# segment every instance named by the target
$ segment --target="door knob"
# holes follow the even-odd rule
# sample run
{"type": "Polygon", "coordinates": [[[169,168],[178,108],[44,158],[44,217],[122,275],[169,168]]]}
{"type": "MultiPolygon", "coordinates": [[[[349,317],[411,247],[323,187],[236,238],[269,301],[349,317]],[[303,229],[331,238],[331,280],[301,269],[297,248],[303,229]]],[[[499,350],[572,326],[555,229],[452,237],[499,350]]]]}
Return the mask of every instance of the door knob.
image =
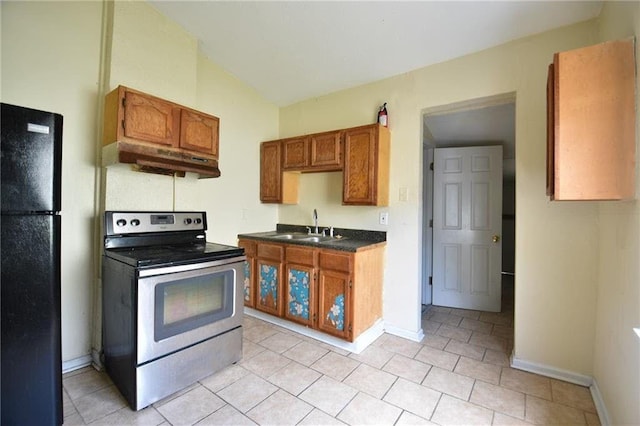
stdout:
{"type": "Polygon", "coordinates": [[[493,235],[492,240],[495,244],[496,243],[500,241],[500,236],[498,235],[493,235]]]}

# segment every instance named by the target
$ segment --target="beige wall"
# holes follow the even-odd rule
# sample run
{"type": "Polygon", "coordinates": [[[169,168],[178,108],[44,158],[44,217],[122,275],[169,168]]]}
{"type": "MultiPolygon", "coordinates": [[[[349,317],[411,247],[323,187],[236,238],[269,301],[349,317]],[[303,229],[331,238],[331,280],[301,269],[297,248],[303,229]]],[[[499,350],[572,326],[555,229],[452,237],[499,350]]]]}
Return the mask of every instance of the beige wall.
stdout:
{"type": "Polygon", "coordinates": [[[279,109],[211,62],[198,51],[196,39],[158,13],[145,2],[109,2],[103,13],[103,2],[24,2],[2,1],[0,5],[2,24],[2,101],[58,112],[64,115],[63,167],[62,308],[63,360],[68,368],[88,362],[92,344],[99,350],[100,334],[100,303],[99,270],[101,209],[202,209],[207,211],[209,219],[208,240],[231,244],[235,243],[237,233],[272,229],[277,220],[277,207],[259,203],[259,141],[278,137],[279,109]],[[177,178],[132,172],[127,166],[96,167],[101,127],[99,116],[104,93],[120,84],[126,85],[215,115],[220,118],[220,178],[199,180],[192,176],[177,178]],[[101,39],[104,20],[106,38],[101,39]]]}
{"type": "Polygon", "coordinates": [[[287,223],[310,223],[312,208],[318,208],[322,225],[388,230],[384,315],[387,325],[410,334],[419,329],[418,305],[420,284],[421,187],[420,120],[422,110],[470,99],[510,92],[516,92],[516,216],[516,275],[515,358],[569,376],[595,377],[613,424],[640,424],[640,407],[636,401],[640,391],[640,342],[631,329],[640,326],[640,248],[639,211],[637,203],[549,202],[545,195],[546,70],[554,52],[636,34],[640,25],[640,7],[637,2],[607,2],[599,19],[535,36],[383,81],[299,103],[281,110],[281,137],[371,123],[378,104],[388,102],[392,135],[391,202],[388,208],[340,206],[341,173],[302,175],[299,205],[280,207],[280,221],[287,223]],[[389,227],[378,225],[378,212],[390,211],[389,227]],[[409,202],[398,201],[398,189],[403,186],[409,187],[409,202]]]}
{"type": "Polygon", "coordinates": [[[419,330],[421,223],[421,119],[423,110],[466,100],[516,92],[516,143],[517,195],[515,356],[520,359],[586,375],[592,373],[597,274],[597,203],[550,203],[545,195],[546,73],[554,52],[589,44],[595,40],[595,25],[593,21],[532,37],[375,83],[299,103],[281,110],[281,132],[283,136],[371,123],[378,105],[388,101],[392,136],[391,147],[391,200],[389,209],[340,206],[340,176],[325,174],[302,175],[300,205],[280,207],[280,222],[309,223],[312,209],[317,207],[322,225],[385,230],[378,222],[378,211],[389,210],[387,258],[384,291],[384,317],[386,324],[396,331],[404,330],[408,335],[419,330]],[[398,201],[399,187],[409,188],[409,202],[398,201]]]}
{"type": "Polygon", "coordinates": [[[258,231],[273,228],[277,215],[277,207],[259,203],[259,152],[256,148],[258,141],[277,137],[279,112],[276,106],[266,101],[250,88],[204,57],[197,47],[197,40],[176,24],[168,20],[145,2],[133,1],[118,1],[113,4],[113,36],[110,43],[110,52],[107,91],[125,85],[220,117],[220,178],[198,180],[195,175],[179,178],[133,172],[126,166],[109,167],[106,172],[105,187],[105,209],[201,209],[207,211],[209,222],[208,239],[226,243],[235,244],[239,232],[258,231]]]}
{"type": "MultiPolygon", "coordinates": [[[[600,203],[598,220],[599,264],[594,361],[593,373],[609,413],[611,424],[640,424],[640,340],[631,329],[640,325],[640,211],[638,200],[630,202],[600,203]]],[[[640,33],[640,2],[607,2],[600,17],[599,36],[603,41],[625,38],[640,33]]],[[[640,110],[636,109],[636,138],[640,137],[640,110]]],[[[640,56],[640,46],[636,39],[636,69],[640,56]]],[[[640,177],[637,171],[636,194],[640,193],[640,177]]],[[[640,94],[636,87],[637,105],[640,105],[640,94]]]]}
{"type": "Polygon", "coordinates": [[[62,266],[61,270],[62,288],[62,356],[65,361],[89,354],[91,336],[93,275],[94,266],[93,241],[95,174],[95,144],[102,5],[98,2],[25,2],[1,1],[0,6],[2,13],[2,67],[1,72],[2,102],[10,103],[63,114],[62,227],[62,266]]]}
{"type": "Polygon", "coordinates": [[[504,93],[516,92],[516,213],[517,217],[515,355],[518,359],[595,377],[614,423],[640,423],[637,396],[640,392],[639,341],[629,328],[640,325],[639,209],[636,203],[550,203],[545,196],[545,70],[554,52],[639,32],[640,13],[638,3],[606,3],[601,19],[539,35],[368,85],[309,100],[279,110],[198,52],[197,40],[141,2],[116,2],[104,17],[109,29],[101,58],[102,2],[17,2],[0,2],[2,46],[1,101],[59,112],[65,116],[63,160],[63,253],[62,276],[63,312],[63,360],[70,362],[90,354],[93,296],[97,278],[93,268],[99,256],[99,243],[94,239],[95,213],[103,204],[113,209],[206,209],[210,218],[209,240],[233,243],[237,233],[272,229],[275,223],[310,223],[312,209],[319,209],[320,225],[388,230],[384,312],[386,322],[394,331],[411,336],[419,332],[421,224],[421,120],[424,109],[504,93]],[[221,117],[221,179],[198,180],[191,176],[181,179],[130,172],[127,167],[114,167],[101,174],[95,160],[98,153],[99,106],[104,93],[121,83],[221,117]],[[302,175],[300,203],[294,207],[259,204],[259,141],[291,135],[373,123],[377,106],[386,101],[389,107],[392,136],[391,167],[391,202],[389,208],[343,207],[340,203],[341,173],[302,175]],[[378,225],[378,212],[389,211],[389,227],[378,225]],[[409,188],[408,202],[398,200],[399,187],[409,188]]]}
{"type": "MultiPolygon", "coordinates": [[[[125,165],[110,167],[103,173],[104,205],[106,210],[130,209],[135,210],[206,210],[208,217],[208,240],[235,245],[238,233],[272,229],[277,220],[277,207],[259,203],[259,141],[278,137],[279,108],[265,100],[254,91],[203,56],[197,47],[197,40],[143,1],[118,1],[113,4],[113,36],[110,41],[110,52],[107,91],[125,85],[220,117],[220,160],[221,178],[199,180],[194,174],[179,178],[133,172],[125,165]]],[[[99,347],[101,341],[96,338],[93,346],[99,347]]]]}

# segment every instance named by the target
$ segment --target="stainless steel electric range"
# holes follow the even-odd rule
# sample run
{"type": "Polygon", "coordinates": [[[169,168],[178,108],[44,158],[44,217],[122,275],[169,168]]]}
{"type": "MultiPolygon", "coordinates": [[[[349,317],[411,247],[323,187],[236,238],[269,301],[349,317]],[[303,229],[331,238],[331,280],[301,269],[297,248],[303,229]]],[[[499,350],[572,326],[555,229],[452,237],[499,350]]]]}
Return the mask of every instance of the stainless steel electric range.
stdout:
{"type": "Polygon", "coordinates": [[[242,330],[244,263],[246,259],[242,248],[206,242],[207,221],[205,212],[126,212],[106,211],[104,219],[104,248],[102,274],[103,297],[103,340],[104,362],[107,373],[134,410],[139,410],[241,359],[242,353],[242,330]]]}

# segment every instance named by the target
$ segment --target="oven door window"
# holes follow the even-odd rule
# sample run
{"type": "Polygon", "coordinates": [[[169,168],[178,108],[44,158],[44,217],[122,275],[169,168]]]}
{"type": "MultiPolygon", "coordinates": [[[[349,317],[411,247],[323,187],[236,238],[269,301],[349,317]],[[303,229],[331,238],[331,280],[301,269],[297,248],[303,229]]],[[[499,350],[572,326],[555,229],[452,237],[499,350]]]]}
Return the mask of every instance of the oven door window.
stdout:
{"type": "Polygon", "coordinates": [[[154,340],[157,342],[172,336],[177,335],[232,316],[234,308],[233,304],[234,290],[234,274],[231,269],[210,274],[160,283],[155,286],[155,313],[154,340]]]}

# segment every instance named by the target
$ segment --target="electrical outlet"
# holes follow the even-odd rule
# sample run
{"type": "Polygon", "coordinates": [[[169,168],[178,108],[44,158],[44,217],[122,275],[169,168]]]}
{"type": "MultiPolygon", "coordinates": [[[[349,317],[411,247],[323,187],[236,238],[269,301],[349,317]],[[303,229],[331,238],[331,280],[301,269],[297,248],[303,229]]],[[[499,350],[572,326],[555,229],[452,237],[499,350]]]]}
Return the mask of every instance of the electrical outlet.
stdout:
{"type": "Polygon", "coordinates": [[[388,212],[381,212],[379,216],[379,223],[382,225],[388,225],[388,212]]]}

